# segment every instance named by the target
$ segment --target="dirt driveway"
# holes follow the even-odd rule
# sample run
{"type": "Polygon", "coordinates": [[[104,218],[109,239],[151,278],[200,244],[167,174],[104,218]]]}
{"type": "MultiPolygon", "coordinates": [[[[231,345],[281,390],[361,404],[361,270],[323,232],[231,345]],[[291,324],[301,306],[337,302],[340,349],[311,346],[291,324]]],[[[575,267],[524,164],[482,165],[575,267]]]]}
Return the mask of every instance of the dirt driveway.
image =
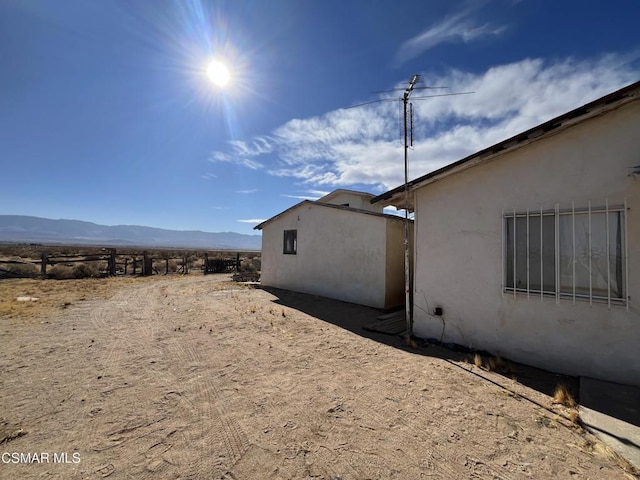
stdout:
{"type": "Polygon", "coordinates": [[[0,425],[1,449],[0,478],[223,479],[408,479],[632,478],[606,450],[563,416],[563,407],[553,406],[549,396],[499,375],[429,351],[404,349],[396,338],[358,335],[357,322],[374,319],[378,312],[367,308],[289,292],[247,288],[225,281],[228,277],[195,275],[122,283],[108,299],[87,299],[29,317],[0,315],[0,425]]]}

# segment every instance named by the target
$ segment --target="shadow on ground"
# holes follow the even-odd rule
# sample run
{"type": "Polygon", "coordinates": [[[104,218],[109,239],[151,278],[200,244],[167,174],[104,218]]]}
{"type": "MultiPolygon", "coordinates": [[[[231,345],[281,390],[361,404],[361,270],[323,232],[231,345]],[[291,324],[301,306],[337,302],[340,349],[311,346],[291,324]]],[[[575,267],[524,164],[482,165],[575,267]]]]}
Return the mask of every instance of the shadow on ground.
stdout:
{"type": "MultiPolygon", "coordinates": [[[[413,346],[408,346],[403,336],[376,332],[363,328],[370,325],[385,312],[372,308],[317,296],[268,287],[259,287],[276,297],[275,303],[303,312],[323,321],[340,327],[360,336],[413,354],[439,358],[503,389],[510,390],[508,386],[513,380],[552,398],[558,385],[564,385],[580,406],[582,415],[586,415],[586,408],[597,412],[601,417],[587,416],[583,425],[598,435],[602,433],[613,439],[614,443],[604,440],[630,459],[640,468],[640,388],[613,384],[608,382],[596,383],[590,379],[567,376],[529,366],[508,360],[502,365],[488,352],[469,352],[454,345],[450,348],[416,339],[413,346]],[[470,367],[474,362],[476,353],[481,356],[484,367],[493,362],[491,372],[505,378],[504,382],[494,375],[486,376],[483,371],[470,367]]],[[[556,415],[549,407],[529,398],[523,398],[556,415]]]]}
{"type": "MultiPolygon", "coordinates": [[[[341,327],[358,335],[417,355],[423,355],[446,360],[457,366],[461,367],[463,363],[474,363],[474,354],[430,344],[427,346],[415,348],[408,347],[402,337],[397,335],[390,335],[364,330],[365,326],[375,321],[377,317],[385,313],[381,310],[322,297],[269,287],[260,287],[276,297],[275,303],[301,311],[328,323],[341,327]]],[[[575,399],[579,400],[579,385],[578,378],[562,375],[521,364],[506,359],[507,363],[506,367],[492,369],[493,372],[532,388],[548,396],[553,397],[556,387],[560,384],[564,384],[575,399]]],[[[485,364],[489,362],[492,356],[486,352],[480,352],[485,364]]]]}

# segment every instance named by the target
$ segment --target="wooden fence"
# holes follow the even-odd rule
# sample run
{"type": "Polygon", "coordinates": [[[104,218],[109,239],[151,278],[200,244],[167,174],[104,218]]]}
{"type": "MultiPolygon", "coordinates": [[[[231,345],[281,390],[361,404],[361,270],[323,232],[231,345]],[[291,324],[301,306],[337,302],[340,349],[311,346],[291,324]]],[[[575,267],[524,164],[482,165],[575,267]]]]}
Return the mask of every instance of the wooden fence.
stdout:
{"type": "Polygon", "coordinates": [[[235,260],[221,259],[219,258],[209,259],[208,254],[205,254],[204,258],[203,267],[203,272],[205,275],[211,273],[222,273],[234,271],[239,273],[240,267],[240,254],[237,252],[235,260]]]}
{"type": "MultiPolygon", "coordinates": [[[[155,274],[160,274],[161,270],[154,266],[154,261],[164,261],[164,275],[169,273],[171,260],[180,260],[180,266],[175,273],[188,274],[192,257],[183,256],[179,257],[153,257],[147,250],[141,253],[132,253],[122,252],[118,253],[116,249],[109,249],[106,253],[85,255],[77,254],[51,254],[44,252],[40,255],[40,260],[0,260],[0,272],[12,277],[11,271],[1,267],[3,265],[35,265],[40,267],[40,274],[43,278],[47,278],[47,267],[61,264],[69,267],[75,264],[84,264],[92,262],[106,262],[106,269],[103,273],[109,276],[114,276],[120,274],[127,275],[127,274],[147,276],[155,274]]],[[[202,269],[204,274],[232,272],[240,272],[240,253],[236,253],[235,259],[209,258],[209,253],[204,253],[202,269]]]]}

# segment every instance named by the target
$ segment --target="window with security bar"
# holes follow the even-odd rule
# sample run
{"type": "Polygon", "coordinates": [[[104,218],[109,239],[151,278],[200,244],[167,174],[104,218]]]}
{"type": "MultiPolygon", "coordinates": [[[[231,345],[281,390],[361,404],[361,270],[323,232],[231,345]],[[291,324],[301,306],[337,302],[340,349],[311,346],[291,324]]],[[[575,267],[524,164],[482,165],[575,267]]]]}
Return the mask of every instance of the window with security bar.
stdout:
{"type": "Polygon", "coordinates": [[[626,289],[628,274],[626,248],[626,209],[624,205],[610,206],[606,200],[604,207],[577,208],[573,205],[568,209],[560,209],[558,204],[554,210],[504,213],[503,235],[504,269],[504,291],[515,293],[520,292],[529,295],[555,295],[558,302],[562,298],[583,299],[627,304],[626,289]]]}

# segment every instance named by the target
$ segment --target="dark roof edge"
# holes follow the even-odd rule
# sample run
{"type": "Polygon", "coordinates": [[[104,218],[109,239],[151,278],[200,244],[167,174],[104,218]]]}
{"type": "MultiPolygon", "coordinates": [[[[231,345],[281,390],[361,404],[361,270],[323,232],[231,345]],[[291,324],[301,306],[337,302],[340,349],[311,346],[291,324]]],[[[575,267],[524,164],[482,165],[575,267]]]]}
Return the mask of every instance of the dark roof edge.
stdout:
{"type": "MultiPolygon", "coordinates": [[[[409,190],[432,178],[446,173],[473,160],[480,161],[482,156],[495,154],[529,140],[539,139],[548,135],[568,120],[578,119],[588,114],[595,108],[608,105],[628,97],[631,92],[640,89],[640,80],[620,89],[574,109],[561,115],[484,149],[413,180],[406,184],[409,190]]],[[[379,195],[369,201],[373,204],[386,200],[404,191],[405,185],[403,184],[395,188],[379,195]]]]}
{"type": "Polygon", "coordinates": [[[254,230],[261,230],[267,224],[281,217],[287,213],[305,204],[309,204],[323,207],[327,207],[362,214],[375,216],[392,220],[397,220],[404,221],[404,218],[396,215],[377,212],[338,205],[309,200],[305,200],[300,202],[253,227],[254,230]]]}
{"type": "Polygon", "coordinates": [[[270,218],[264,221],[253,227],[254,230],[261,230],[267,224],[271,222],[289,212],[307,203],[315,203],[314,201],[308,200],[304,200],[299,202],[270,218]]]}

